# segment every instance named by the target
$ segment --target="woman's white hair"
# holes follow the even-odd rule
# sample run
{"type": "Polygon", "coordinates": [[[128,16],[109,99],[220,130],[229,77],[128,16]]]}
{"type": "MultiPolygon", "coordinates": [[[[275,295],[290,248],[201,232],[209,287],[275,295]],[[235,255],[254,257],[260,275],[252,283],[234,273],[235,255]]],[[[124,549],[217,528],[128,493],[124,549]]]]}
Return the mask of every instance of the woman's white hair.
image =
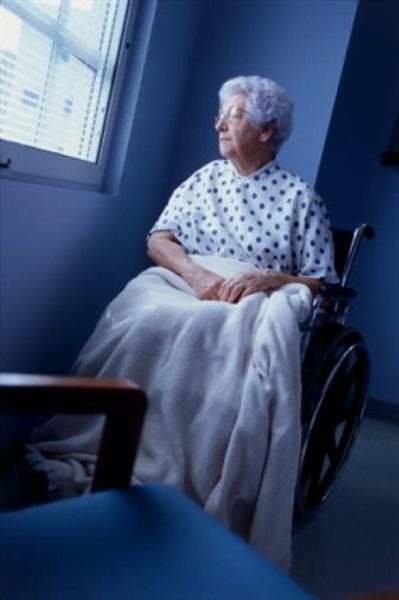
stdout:
{"type": "Polygon", "coordinates": [[[293,104],[290,100],[286,92],[280,85],[269,79],[256,76],[239,76],[225,82],[220,89],[219,94],[220,107],[222,106],[229,97],[234,94],[241,93],[247,97],[246,104],[246,109],[250,113],[249,117],[253,125],[260,129],[266,124],[271,122],[275,125],[275,130],[270,140],[270,150],[276,155],[283,144],[291,133],[293,121],[293,104]]]}

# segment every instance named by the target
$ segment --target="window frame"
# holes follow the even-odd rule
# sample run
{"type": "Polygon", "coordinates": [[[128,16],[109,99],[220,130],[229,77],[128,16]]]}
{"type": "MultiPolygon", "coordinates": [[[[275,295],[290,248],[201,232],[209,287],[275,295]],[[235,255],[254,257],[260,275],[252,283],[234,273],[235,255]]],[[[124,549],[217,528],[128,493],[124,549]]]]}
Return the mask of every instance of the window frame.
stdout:
{"type": "MultiPolygon", "coordinates": [[[[107,113],[104,123],[102,139],[97,162],[93,163],[54,152],[32,147],[0,138],[0,177],[6,179],[25,181],[57,186],[100,191],[106,174],[107,160],[111,150],[112,135],[115,125],[121,93],[124,76],[137,15],[139,0],[128,0],[127,12],[118,51],[107,113]]],[[[2,5],[7,9],[10,5],[15,6],[13,0],[2,0],[2,5]]]]}

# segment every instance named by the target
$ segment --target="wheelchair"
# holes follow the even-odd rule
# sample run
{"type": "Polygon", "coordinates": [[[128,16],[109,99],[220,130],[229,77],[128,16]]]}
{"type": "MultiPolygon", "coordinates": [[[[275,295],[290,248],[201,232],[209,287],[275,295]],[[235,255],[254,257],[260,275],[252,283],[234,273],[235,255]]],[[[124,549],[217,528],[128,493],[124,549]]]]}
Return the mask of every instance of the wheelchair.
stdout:
{"type": "Polygon", "coordinates": [[[301,408],[302,440],[294,509],[294,524],[298,525],[310,519],[324,503],[334,489],[347,462],[361,424],[365,408],[370,372],[370,357],[362,336],[356,329],[345,327],[349,303],[356,295],[356,291],[346,285],[362,240],[374,238],[375,232],[369,224],[361,224],[352,232],[332,228],[335,251],[335,267],[341,284],[324,284],[314,300],[310,314],[302,328],[302,404],[301,408]]]}

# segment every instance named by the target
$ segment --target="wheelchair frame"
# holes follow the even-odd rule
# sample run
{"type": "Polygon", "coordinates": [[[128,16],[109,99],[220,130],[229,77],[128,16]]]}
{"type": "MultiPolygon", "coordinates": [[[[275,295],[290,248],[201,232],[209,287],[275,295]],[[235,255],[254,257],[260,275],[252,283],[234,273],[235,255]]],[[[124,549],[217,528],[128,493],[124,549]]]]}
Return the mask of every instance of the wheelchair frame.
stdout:
{"type": "Polygon", "coordinates": [[[359,429],[364,412],[370,373],[370,357],[362,336],[356,329],[345,327],[349,303],[356,295],[356,291],[346,285],[363,237],[371,239],[375,236],[373,228],[365,223],[357,226],[353,233],[336,229],[332,230],[336,252],[335,263],[341,284],[324,284],[314,300],[309,317],[302,326],[302,406],[301,410],[302,428],[302,443],[295,499],[294,523],[298,524],[312,516],[324,503],[335,487],[348,459],[359,429]]]}

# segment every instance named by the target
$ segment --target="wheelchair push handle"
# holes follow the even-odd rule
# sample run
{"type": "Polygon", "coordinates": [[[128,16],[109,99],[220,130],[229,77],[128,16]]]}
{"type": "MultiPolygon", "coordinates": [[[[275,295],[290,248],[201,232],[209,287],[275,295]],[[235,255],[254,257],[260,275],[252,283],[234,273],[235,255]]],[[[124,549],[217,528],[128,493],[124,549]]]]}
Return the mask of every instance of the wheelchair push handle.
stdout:
{"type": "MultiPolygon", "coordinates": [[[[342,236],[348,240],[346,243],[344,239],[344,246],[350,240],[349,246],[345,252],[345,257],[343,263],[342,271],[340,277],[342,286],[346,286],[351,270],[362,240],[363,236],[370,241],[375,235],[375,231],[368,223],[361,223],[356,228],[352,236],[348,236],[349,233],[341,230],[340,236],[342,239],[342,236]]],[[[337,233],[339,233],[338,229],[337,233]]]]}
{"type": "Polygon", "coordinates": [[[366,223],[363,224],[358,227],[361,227],[362,228],[362,232],[365,237],[365,238],[370,240],[374,238],[375,234],[375,231],[373,227],[366,223]]]}

